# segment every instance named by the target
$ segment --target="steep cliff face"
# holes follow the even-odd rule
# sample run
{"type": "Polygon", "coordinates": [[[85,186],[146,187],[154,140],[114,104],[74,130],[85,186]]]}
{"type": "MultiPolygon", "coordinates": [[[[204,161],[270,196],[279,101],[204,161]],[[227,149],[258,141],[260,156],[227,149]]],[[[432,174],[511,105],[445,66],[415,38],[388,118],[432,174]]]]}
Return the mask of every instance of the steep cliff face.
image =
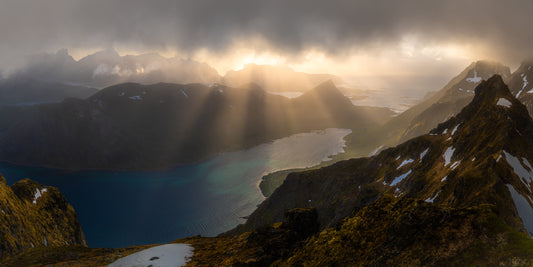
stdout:
{"type": "Polygon", "coordinates": [[[4,177],[0,176],[0,259],[20,252],[33,247],[48,246],[58,246],[80,245],[87,246],[80,223],[74,210],[57,188],[48,186],[43,186],[38,183],[28,179],[22,180],[14,184],[10,188],[6,183],[4,177]]]}

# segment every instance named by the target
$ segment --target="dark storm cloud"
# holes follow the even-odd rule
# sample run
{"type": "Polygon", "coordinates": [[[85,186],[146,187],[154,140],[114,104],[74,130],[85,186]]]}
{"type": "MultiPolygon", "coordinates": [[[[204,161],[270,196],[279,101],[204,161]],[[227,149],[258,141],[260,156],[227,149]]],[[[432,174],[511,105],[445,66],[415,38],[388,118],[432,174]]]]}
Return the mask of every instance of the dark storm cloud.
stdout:
{"type": "Polygon", "coordinates": [[[87,48],[101,48],[121,45],[141,49],[177,48],[191,53],[200,48],[223,52],[236,40],[245,40],[256,37],[266,40],[271,48],[288,53],[294,53],[310,47],[317,47],[334,54],[353,49],[363,49],[390,45],[398,42],[404,34],[416,34],[427,43],[460,42],[485,45],[497,57],[506,57],[513,61],[532,54],[533,29],[530,25],[530,14],[533,10],[533,1],[470,0],[450,1],[411,0],[405,1],[361,0],[356,1],[344,0],[317,1],[305,0],[278,0],[262,1],[240,0],[173,0],[148,1],[144,0],[0,0],[0,60],[8,60],[17,55],[64,47],[87,48]]]}

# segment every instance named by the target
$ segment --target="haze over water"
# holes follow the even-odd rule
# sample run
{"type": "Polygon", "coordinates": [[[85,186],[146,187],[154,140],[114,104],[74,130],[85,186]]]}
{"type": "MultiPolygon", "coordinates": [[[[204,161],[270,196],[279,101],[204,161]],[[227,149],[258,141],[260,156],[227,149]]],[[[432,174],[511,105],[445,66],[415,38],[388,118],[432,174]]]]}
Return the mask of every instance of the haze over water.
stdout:
{"type": "Polygon", "coordinates": [[[326,130],[297,134],[245,150],[223,154],[201,163],[182,166],[163,172],[125,172],[93,171],[71,172],[40,168],[19,167],[4,163],[0,164],[0,171],[10,184],[24,178],[31,178],[43,184],[58,187],[74,207],[78,215],[90,247],[124,247],[132,245],[169,242],[179,238],[195,235],[213,236],[230,229],[243,222],[243,217],[248,216],[264,198],[257,186],[263,175],[283,169],[310,167],[316,165],[334,155],[344,152],[345,142],[343,138],[352,131],[345,129],[326,129],[326,130]]]}

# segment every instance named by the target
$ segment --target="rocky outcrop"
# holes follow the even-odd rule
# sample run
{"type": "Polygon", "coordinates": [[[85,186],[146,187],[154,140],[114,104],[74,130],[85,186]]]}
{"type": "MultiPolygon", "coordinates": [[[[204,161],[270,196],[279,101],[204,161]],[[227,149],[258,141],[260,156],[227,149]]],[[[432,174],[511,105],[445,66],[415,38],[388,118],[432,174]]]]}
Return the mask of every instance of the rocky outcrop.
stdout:
{"type": "Polygon", "coordinates": [[[87,246],[85,238],[80,224],[77,215],[74,210],[57,188],[49,186],[43,186],[36,182],[28,179],[22,180],[14,184],[10,187],[7,185],[4,177],[0,176],[0,259],[13,255],[33,247],[52,246],[58,247],[63,246],[78,245],[87,246]]]}

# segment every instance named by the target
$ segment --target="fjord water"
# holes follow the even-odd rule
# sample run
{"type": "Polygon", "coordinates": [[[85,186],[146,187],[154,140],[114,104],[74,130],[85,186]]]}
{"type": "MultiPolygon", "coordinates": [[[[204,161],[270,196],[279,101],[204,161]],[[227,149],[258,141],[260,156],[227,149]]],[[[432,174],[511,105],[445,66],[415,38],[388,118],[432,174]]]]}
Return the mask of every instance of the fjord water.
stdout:
{"type": "Polygon", "coordinates": [[[77,212],[88,242],[91,247],[124,247],[132,245],[160,243],[169,242],[182,237],[197,235],[212,236],[228,230],[243,222],[243,217],[248,216],[264,198],[258,187],[261,177],[268,173],[284,169],[310,167],[316,165],[334,155],[344,152],[345,138],[352,130],[331,128],[324,130],[298,134],[254,147],[249,149],[221,154],[207,161],[195,164],[180,166],[168,171],[150,172],[83,171],[76,172],[42,168],[16,166],[0,162],[0,171],[10,184],[24,178],[30,178],[44,184],[58,187],[77,212]]]}

